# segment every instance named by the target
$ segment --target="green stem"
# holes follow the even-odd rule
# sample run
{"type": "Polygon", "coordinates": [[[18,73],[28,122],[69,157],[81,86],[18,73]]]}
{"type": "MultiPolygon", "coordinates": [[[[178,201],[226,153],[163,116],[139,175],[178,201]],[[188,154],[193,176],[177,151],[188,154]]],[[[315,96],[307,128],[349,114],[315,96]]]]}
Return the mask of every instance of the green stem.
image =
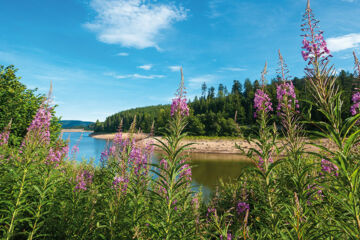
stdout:
{"type": "Polygon", "coordinates": [[[9,240],[12,235],[15,225],[15,220],[19,210],[19,207],[21,199],[24,189],[26,177],[28,170],[29,169],[25,168],[24,171],[21,183],[20,189],[16,202],[15,209],[13,212],[9,229],[7,234],[7,238],[5,239],[9,240]]]}
{"type": "Polygon", "coordinates": [[[45,197],[45,195],[44,193],[47,187],[48,182],[50,178],[50,172],[48,172],[47,177],[46,176],[42,191],[39,203],[37,209],[36,216],[32,231],[28,239],[31,240],[32,240],[35,234],[37,229],[36,229],[38,221],[40,217],[41,211],[41,209],[43,205],[43,201],[45,197]]]}

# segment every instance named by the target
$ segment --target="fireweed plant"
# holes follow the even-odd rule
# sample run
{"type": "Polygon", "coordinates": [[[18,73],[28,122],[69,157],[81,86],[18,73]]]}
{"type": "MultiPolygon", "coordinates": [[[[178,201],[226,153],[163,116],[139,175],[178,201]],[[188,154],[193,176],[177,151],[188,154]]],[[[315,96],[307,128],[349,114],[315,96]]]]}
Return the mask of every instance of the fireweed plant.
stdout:
{"type": "Polygon", "coordinates": [[[322,184],[323,189],[322,196],[334,204],[333,213],[329,216],[328,223],[334,227],[330,229],[335,234],[343,234],[351,239],[360,237],[360,222],[359,209],[360,205],[359,184],[359,171],[358,156],[354,156],[354,147],[359,140],[360,131],[354,127],[360,117],[360,113],[343,121],[341,117],[343,103],[341,97],[342,93],[335,81],[335,70],[333,66],[329,66],[329,58],[331,56],[323,38],[323,32],[318,29],[318,22],[314,17],[308,0],[308,4],[304,18],[304,24],[302,25],[304,49],[303,55],[304,60],[308,62],[308,66],[305,70],[308,85],[313,97],[313,105],[323,116],[325,120],[321,122],[312,122],[310,119],[308,122],[318,127],[319,131],[314,131],[315,134],[326,139],[335,145],[334,149],[327,148],[318,144],[313,144],[322,150],[318,155],[319,159],[325,159],[327,166],[338,172],[335,174],[326,174],[322,184]]]}
{"type": "Polygon", "coordinates": [[[153,200],[159,204],[153,205],[158,209],[152,209],[156,216],[153,220],[149,221],[149,226],[153,229],[156,234],[153,239],[194,239],[196,232],[196,223],[193,212],[198,208],[197,197],[193,198],[190,186],[191,180],[191,168],[188,162],[188,157],[182,152],[187,149],[191,144],[182,145],[181,141],[186,135],[184,132],[187,122],[187,117],[189,114],[189,109],[186,101],[184,83],[183,73],[181,68],[181,82],[176,95],[172,102],[171,109],[171,117],[169,121],[169,126],[168,131],[164,136],[164,141],[154,137],[156,143],[153,144],[163,151],[162,160],[157,164],[152,164],[155,168],[152,172],[158,176],[154,181],[154,189],[151,191],[153,200]]]}
{"type": "Polygon", "coordinates": [[[1,234],[4,239],[12,239],[16,236],[23,238],[33,239],[44,224],[44,217],[48,214],[47,210],[51,205],[50,196],[54,193],[58,175],[58,168],[67,152],[66,145],[61,141],[57,141],[50,146],[50,132],[51,108],[48,101],[41,105],[29,127],[26,135],[20,147],[16,149],[11,149],[7,147],[7,140],[11,129],[9,124],[2,134],[2,150],[7,150],[7,154],[2,155],[0,169],[1,177],[1,187],[0,191],[1,197],[0,204],[1,208],[0,217],[0,226],[1,234]]]}
{"type": "MultiPolygon", "coordinates": [[[[238,145],[236,146],[245,153],[253,160],[255,167],[250,169],[247,177],[247,186],[253,186],[257,188],[254,193],[252,189],[253,194],[249,196],[246,202],[242,203],[238,203],[238,208],[242,204],[248,207],[246,211],[256,215],[260,218],[262,223],[268,225],[268,228],[264,228],[258,233],[257,238],[272,239],[278,237],[279,231],[279,214],[280,206],[278,203],[277,194],[278,190],[277,183],[274,178],[276,174],[277,170],[276,166],[280,164],[281,160],[274,161],[277,157],[279,150],[276,144],[277,137],[276,126],[277,125],[269,123],[273,120],[272,112],[274,111],[272,102],[269,96],[266,92],[266,83],[267,65],[266,63],[261,75],[261,88],[257,89],[255,93],[254,104],[255,112],[254,116],[257,120],[259,127],[257,137],[249,140],[249,143],[253,143],[256,147],[250,148],[247,152],[238,145]],[[253,183],[253,179],[257,179],[257,181],[253,183]],[[245,205],[248,201],[251,205],[245,205]]],[[[242,224],[246,223],[245,218],[242,224]]]]}
{"type": "Polygon", "coordinates": [[[99,164],[76,162],[74,155],[78,149],[69,150],[69,143],[60,139],[53,141],[50,129],[52,106],[45,100],[34,117],[20,146],[9,145],[8,140],[12,133],[11,122],[0,132],[0,239],[178,239],[360,239],[360,204],[359,153],[360,91],[358,87],[360,80],[360,64],[354,51],[355,71],[355,83],[351,109],[343,109],[342,93],[335,79],[335,69],[330,64],[331,54],[308,1],[301,28],[303,33],[301,55],[306,63],[307,90],[312,93],[312,99],[298,99],[294,85],[289,79],[287,66],[279,50],[279,80],[276,87],[276,99],[271,99],[265,78],[267,66],[263,69],[260,88],[256,89],[254,103],[258,127],[255,138],[249,139],[252,147],[248,149],[237,147],[253,160],[253,166],[243,170],[238,178],[227,184],[222,182],[210,199],[204,203],[201,191],[194,193],[191,186],[192,181],[190,160],[184,151],[191,147],[181,143],[190,112],[185,95],[184,80],[181,70],[181,83],[170,109],[168,129],[162,138],[157,137],[148,141],[137,141],[135,133],[136,117],[128,133],[122,133],[120,124],[119,131],[103,152],[99,164]],[[309,133],[321,137],[314,143],[306,139],[305,129],[318,129],[309,133]],[[151,162],[154,146],[161,151],[159,162],[151,162]],[[319,111],[323,116],[322,121],[315,122],[311,118],[312,111],[319,111]],[[311,108],[302,110],[302,103],[307,101],[311,108]],[[347,119],[341,119],[345,112],[352,116],[347,119]]]}

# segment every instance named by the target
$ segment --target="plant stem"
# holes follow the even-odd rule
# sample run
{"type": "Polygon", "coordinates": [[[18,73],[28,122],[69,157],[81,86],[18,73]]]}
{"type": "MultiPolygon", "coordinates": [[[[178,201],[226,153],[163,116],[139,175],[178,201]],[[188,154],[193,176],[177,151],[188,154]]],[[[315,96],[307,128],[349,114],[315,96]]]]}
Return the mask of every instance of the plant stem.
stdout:
{"type": "Polygon", "coordinates": [[[24,171],[21,183],[20,189],[16,202],[15,209],[13,212],[11,221],[9,229],[7,234],[7,238],[5,239],[9,240],[12,235],[15,225],[15,220],[17,216],[19,209],[19,207],[22,195],[24,190],[25,182],[28,170],[29,169],[25,168],[24,171]]]}

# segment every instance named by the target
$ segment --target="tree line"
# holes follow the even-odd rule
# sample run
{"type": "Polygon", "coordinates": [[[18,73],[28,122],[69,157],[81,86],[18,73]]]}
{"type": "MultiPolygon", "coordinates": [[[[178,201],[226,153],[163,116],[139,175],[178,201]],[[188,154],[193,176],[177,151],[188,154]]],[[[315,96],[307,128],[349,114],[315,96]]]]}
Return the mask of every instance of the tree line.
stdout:
{"type": "MultiPolygon", "coordinates": [[[[189,135],[198,136],[236,136],[241,132],[246,134],[252,129],[255,124],[253,101],[256,89],[260,88],[260,82],[256,80],[252,82],[247,78],[242,84],[239,80],[234,80],[231,89],[228,90],[224,84],[218,84],[217,89],[213,86],[208,87],[204,82],[201,87],[202,94],[189,101],[190,113],[188,120],[187,130],[189,135]]],[[[93,126],[95,132],[113,132],[117,131],[121,122],[123,131],[128,131],[136,115],[136,126],[139,131],[148,133],[153,131],[155,135],[162,134],[164,129],[167,125],[168,119],[170,115],[170,105],[159,105],[136,108],[119,112],[110,116],[103,122],[97,121],[93,126]]],[[[310,105],[306,100],[311,99],[310,94],[307,90],[305,78],[299,78],[295,77],[292,80],[296,90],[297,97],[300,101],[300,108],[303,114],[311,114],[311,118],[317,121],[321,120],[321,114],[314,110],[311,110],[310,105]]],[[[341,71],[338,75],[336,80],[340,86],[340,90],[344,91],[343,100],[344,107],[343,118],[350,116],[349,110],[351,105],[351,94],[356,86],[354,86],[353,82],[354,77],[352,73],[341,71]]],[[[273,78],[266,86],[266,90],[271,99],[275,110],[277,105],[276,94],[276,88],[281,78],[273,78]]],[[[278,120],[274,111],[274,119],[278,124],[278,120]]]]}

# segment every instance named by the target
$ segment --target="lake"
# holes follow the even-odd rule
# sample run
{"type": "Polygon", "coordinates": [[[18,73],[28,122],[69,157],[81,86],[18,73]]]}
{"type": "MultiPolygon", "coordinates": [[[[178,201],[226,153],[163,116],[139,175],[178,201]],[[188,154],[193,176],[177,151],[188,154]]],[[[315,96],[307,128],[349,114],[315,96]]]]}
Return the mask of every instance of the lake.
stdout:
{"type": "MultiPolygon", "coordinates": [[[[191,156],[193,168],[192,169],[193,186],[196,188],[202,185],[204,197],[207,198],[209,194],[213,191],[221,178],[226,182],[239,176],[243,168],[251,164],[245,156],[234,154],[209,154],[193,153],[189,155],[191,156]]],[[[78,143],[79,151],[76,155],[76,161],[89,161],[89,159],[93,159],[95,164],[98,164],[102,152],[108,143],[106,140],[96,139],[89,136],[90,132],[79,133],[81,132],[63,132],[63,140],[70,139],[70,151],[74,145],[78,143]]],[[[155,153],[152,160],[156,162],[159,158],[159,153],[155,153]]]]}

